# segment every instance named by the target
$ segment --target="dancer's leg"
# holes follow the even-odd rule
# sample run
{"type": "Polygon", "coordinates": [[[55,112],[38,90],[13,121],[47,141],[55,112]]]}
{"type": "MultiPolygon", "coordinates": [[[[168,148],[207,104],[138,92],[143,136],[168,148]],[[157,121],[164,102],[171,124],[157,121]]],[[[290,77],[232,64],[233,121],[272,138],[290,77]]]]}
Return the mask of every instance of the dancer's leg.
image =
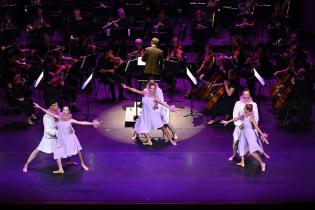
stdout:
{"type": "Polygon", "coordinates": [[[53,171],[54,174],[63,174],[64,172],[63,168],[60,157],[59,159],[56,160],[58,166],[58,170],[57,171],[53,171]]]}
{"type": "Polygon", "coordinates": [[[83,159],[82,155],[80,151],[78,151],[78,157],[79,157],[82,168],[86,171],[89,171],[89,169],[85,164],[83,160],[83,159]]]}
{"type": "Polygon", "coordinates": [[[38,155],[40,151],[36,149],[30,154],[30,155],[23,168],[23,172],[27,172],[28,168],[28,164],[34,160],[38,155]]]}
{"type": "Polygon", "coordinates": [[[147,140],[147,142],[144,142],[143,145],[153,145],[153,144],[150,137],[148,133],[144,133],[145,136],[147,140]]]}
{"type": "Polygon", "coordinates": [[[265,170],[266,164],[264,163],[260,157],[256,152],[251,152],[253,153],[249,153],[260,163],[263,173],[265,170]]]}

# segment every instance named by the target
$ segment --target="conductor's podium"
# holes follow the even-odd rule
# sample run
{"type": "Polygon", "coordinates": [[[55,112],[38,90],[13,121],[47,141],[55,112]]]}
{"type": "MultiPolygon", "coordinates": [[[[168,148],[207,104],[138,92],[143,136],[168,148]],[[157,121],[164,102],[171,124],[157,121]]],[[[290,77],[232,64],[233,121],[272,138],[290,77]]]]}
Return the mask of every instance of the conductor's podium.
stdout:
{"type": "Polygon", "coordinates": [[[125,118],[125,127],[133,127],[136,121],[138,115],[139,116],[140,116],[142,108],[141,107],[141,102],[137,102],[138,106],[136,110],[136,102],[134,102],[134,106],[132,107],[126,107],[125,118]]]}

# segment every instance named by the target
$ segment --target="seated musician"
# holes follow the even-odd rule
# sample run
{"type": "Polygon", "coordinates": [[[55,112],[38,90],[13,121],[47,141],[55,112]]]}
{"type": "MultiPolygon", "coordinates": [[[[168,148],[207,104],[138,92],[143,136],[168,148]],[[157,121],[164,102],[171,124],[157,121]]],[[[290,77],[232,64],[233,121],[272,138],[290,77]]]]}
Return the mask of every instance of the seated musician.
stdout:
{"type": "Polygon", "coordinates": [[[81,10],[79,9],[74,9],[72,13],[72,18],[70,26],[70,40],[75,41],[79,41],[79,38],[84,35],[88,35],[90,32],[90,28],[88,24],[81,15],[81,10]]]}
{"type": "Polygon", "coordinates": [[[134,44],[134,49],[129,52],[127,58],[128,56],[128,60],[135,59],[139,57],[142,57],[144,54],[143,42],[142,39],[138,38],[137,38],[134,43],[135,45],[134,44]]]}
{"type": "Polygon", "coordinates": [[[0,32],[10,29],[14,28],[16,27],[14,21],[13,21],[11,16],[9,12],[7,10],[3,10],[1,14],[0,25],[0,32]]]}
{"type": "Polygon", "coordinates": [[[129,19],[127,17],[123,8],[119,8],[117,11],[117,16],[118,14],[117,18],[107,23],[107,25],[102,28],[106,28],[111,27],[118,28],[125,28],[129,27],[130,23],[129,24],[129,19]]]}
{"type": "Polygon", "coordinates": [[[254,4],[252,0],[247,0],[245,8],[241,9],[240,13],[238,15],[237,22],[236,20],[235,27],[238,28],[252,28],[255,26],[255,22],[253,17],[254,9],[254,4]]]}
{"type": "Polygon", "coordinates": [[[274,11],[272,15],[268,21],[268,37],[270,46],[277,47],[281,47],[281,43],[282,45],[286,36],[286,34],[287,22],[284,16],[281,15],[281,4],[280,2],[276,2],[274,6],[274,11]]]}
{"type": "Polygon", "coordinates": [[[204,53],[204,49],[205,43],[208,39],[208,27],[206,21],[205,14],[202,10],[198,10],[195,12],[195,16],[193,20],[192,19],[191,32],[191,37],[193,41],[192,45],[195,52],[200,52],[201,54],[204,53]]]}
{"type": "Polygon", "coordinates": [[[165,67],[164,78],[170,87],[170,90],[174,90],[176,85],[176,78],[180,73],[180,72],[184,71],[185,65],[185,59],[183,53],[184,53],[178,36],[174,36],[172,40],[172,41],[167,59],[170,63],[174,64],[175,65],[170,65],[169,68],[165,67]]]}
{"type": "MultiPolygon", "coordinates": [[[[134,43],[134,47],[132,49],[127,55],[127,59],[130,60],[138,59],[139,57],[143,57],[144,53],[143,41],[139,38],[137,38],[134,43]]],[[[131,86],[131,80],[133,77],[137,79],[139,79],[143,77],[143,75],[144,67],[138,66],[139,65],[134,66],[131,65],[127,68],[129,68],[126,73],[126,75],[125,75],[127,80],[126,83],[129,86],[131,86]]],[[[141,84],[139,81],[138,85],[138,89],[141,89],[141,84]]],[[[137,62],[136,60],[135,62],[137,62]]]]}
{"type": "Polygon", "coordinates": [[[168,18],[165,10],[161,10],[157,19],[153,20],[152,25],[153,25],[152,30],[152,32],[157,32],[155,33],[163,32],[170,33],[171,31],[171,22],[169,18],[168,18]]]}
{"type": "Polygon", "coordinates": [[[308,75],[310,75],[308,71],[304,68],[299,68],[296,74],[292,77],[290,82],[293,86],[293,90],[286,101],[284,103],[279,110],[279,117],[282,124],[285,125],[288,123],[283,121],[285,120],[289,120],[285,118],[290,116],[287,116],[287,112],[290,108],[295,107],[297,108],[297,112],[299,120],[299,124],[302,125],[307,122],[307,118],[308,118],[306,115],[308,107],[310,107],[310,100],[312,92],[312,85],[310,85],[312,82],[312,78],[308,75]]]}
{"type": "Polygon", "coordinates": [[[119,90],[119,94],[118,98],[119,100],[123,100],[125,99],[123,93],[123,88],[120,83],[125,83],[125,79],[123,76],[123,71],[122,67],[123,61],[120,57],[117,57],[113,55],[113,51],[111,48],[107,48],[104,53],[104,56],[97,61],[97,65],[96,70],[97,75],[100,79],[100,82],[104,83],[109,84],[111,92],[112,98],[112,102],[117,102],[116,97],[115,86],[118,86],[119,90]]]}
{"type": "Polygon", "coordinates": [[[37,8],[35,16],[32,17],[30,22],[32,22],[27,26],[28,30],[32,31],[35,30],[35,31],[45,27],[50,27],[50,24],[47,17],[44,16],[44,14],[43,9],[39,7],[40,8],[37,8]]]}
{"type": "Polygon", "coordinates": [[[223,84],[219,83],[215,84],[211,87],[216,90],[213,92],[209,102],[207,103],[209,104],[213,104],[214,103],[213,107],[210,111],[210,114],[211,118],[208,122],[207,125],[213,125],[216,121],[216,117],[219,115],[225,115],[225,119],[228,119],[232,117],[234,104],[235,104],[239,97],[239,82],[240,84],[239,78],[235,70],[229,70],[228,73],[228,79],[224,80],[223,84]],[[217,95],[216,91],[223,91],[217,95]]]}
{"type": "MultiPolygon", "coordinates": [[[[214,72],[217,70],[217,66],[214,53],[212,49],[212,46],[207,46],[206,48],[206,52],[204,58],[204,59],[200,67],[196,72],[196,77],[200,79],[199,80],[204,82],[204,85],[207,85],[207,80],[209,80],[214,72]]],[[[196,94],[196,91],[199,89],[196,87],[192,85],[194,84],[191,84],[191,86],[190,90],[186,93],[185,98],[191,98],[193,94],[196,94]]]]}
{"type": "Polygon", "coordinates": [[[21,108],[26,117],[26,122],[31,125],[34,125],[33,120],[36,120],[37,118],[34,112],[33,102],[31,97],[32,93],[31,89],[27,86],[27,81],[25,77],[22,72],[20,72],[18,67],[14,61],[14,58],[10,58],[6,66],[5,67],[5,76],[4,81],[5,85],[4,87],[6,100],[9,106],[16,106],[21,108]]]}
{"type": "Polygon", "coordinates": [[[68,79],[69,71],[72,65],[65,65],[58,64],[56,56],[52,55],[48,57],[48,64],[44,72],[43,84],[44,96],[44,101],[46,106],[52,98],[57,98],[58,102],[63,97],[70,100],[69,104],[63,104],[70,107],[71,111],[76,112],[80,111],[76,106],[77,93],[78,89],[78,84],[71,81],[70,75],[68,79]]]}

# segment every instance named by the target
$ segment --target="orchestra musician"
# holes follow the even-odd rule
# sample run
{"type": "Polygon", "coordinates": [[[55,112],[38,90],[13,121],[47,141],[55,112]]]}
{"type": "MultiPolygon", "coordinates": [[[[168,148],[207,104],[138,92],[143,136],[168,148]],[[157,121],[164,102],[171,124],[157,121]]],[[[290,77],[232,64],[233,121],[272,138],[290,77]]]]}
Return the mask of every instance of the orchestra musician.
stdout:
{"type": "MultiPolygon", "coordinates": [[[[206,51],[203,62],[202,63],[200,67],[196,72],[196,77],[201,81],[204,83],[204,86],[207,90],[206,86],[210,83],[207,82],[209,81],[212,75],[217,69],[218,68],[212,46],[210,45],[206,47],[206,51]]],[[[191,84],[191,86],[190,90],[186,93],[185,98],[191,98],[194,94],[198,94],[195,92],[199,89],[191,84]]]]}
{"type": "Polygon", "coordinates": [[[68,64],[58,64],[58,60],[56,56],[50,55],[48,58],[48,64],[44,72],[44,89],[43,87],[44,93],[44,101],[47,107],[50,100],[56,98],[60,102],[61,97],[65,97],[70,100],[69,106],[72,112],[77,112],[81,111],[76,107],[77,92],[78,90],[78,84],[74,84],[73,82],[68,82],[70,81],[69,72],[72,66],[68,64]]]}
{"type": "Polygon", "coordinates": [[[296,107],[297,109],[297,113],[299,121],[299,125],[303,125],[308,122],[307,109],[311,106],[310,104],[310,100],[312,93],[312,88],[313,78],[310,77],[310,72],[308,71],[304,68],[299,68],[290,81],[293,87],[292,93],[289,95],[287,100],[285,100],[279,110],[279,118],[282,125],[287,125],[289,119],[285,119],[291,117],[287,115],[288,110],[292,108],[292,107],[296,107]]]}
{"type": "MultiPolygon", "coordinates": [[[[134,47],[133,48],[127,55],[127,59],[130,60],[138,59],[139,57],[143,57],[144,53],[143,43],[142,39],[138,38],[137,38],[134,43],[134,47]]],[[[127,78],[126,84],[129,86],[131,86],[131,80],[134,76],[137,79],[141,78],[144,70],[143,67],[137,65],[132,67],[134,69],[130,70],[127,70],[126,75],[126,80],[127,78]]],[[[141,87],[142,83],[140,81],[138,84],[138,89],[142,89],[141,87]]],[[[129,67],[130,69],[130,66],[129,67]]]]}
{"type": "Polygon", "coordinates": [[[125,28],[129,26],[129,21],[127,17],[123,8],[119,8],[117,11],[118,16],[116,20],[112,20],[108,22],[105,26],[103,26],[104,29],[109,28],[111,27],[112,29],[113,27],[120,28],[125,28]]]}
{"type": "Polygon", "coordinates": [[[163,74],[164,79],[168,84],[170,86],[170,90],[174,90],[176,85],[176,78],[180,72],[181,71],[185,68],[185,59],[183,54],[184,52],[178,36],[174,36],[172,39],[172,41],[167,59],[169,62],[170,63],[175,64],[173,65],[169,65],[169,67],[165,67],[164,76],[163,74]]]}
{"type": "Polygon", "coordinates": [[[125,78],[123,72],[123,66],[124,62],[121,58],[114,55],[113,50],[109,47],[105,49],[104,54],[102,58],[98,59],[96,67],[96,71],[97,75],[99,78],[101,83],[105,83],[109,85],[112,97],[111,103],[112,102],[117,103],[115,87],[118,86],[119,92],[118,99],[120,100],[124,100],[125,98],[123,94],[124,94],[123,88],[120,84],[125,82],[125,78]]]}
{"type": "Polygon", "coordinates": [[[219,83],[212,85],[212,88],[217,90],[211,95],[210,100],[207,105],[211,105],[213,108],[209,111],[211,111],[211,115],[210,113],[211,118],[207,123],[207,125],[213,125],[216,121],[216,117],[221,114],[225,115],[225,119],[229,119],[229,118],[233,117],[233,109],[234,105],[238,99],[239,97],[240,82],[236,71],[232,69],[228,71],[228,78],[223,83],[219,83]]]}
{"type": "Polygon", "coordinates": [[[4,82],[5,98],[9,106],[16,107],[20,107],[25,115],[26,117],[26,122],[30,125],[34,125],[33,120],[37,119],[36,115],[34,114],[34,110],[32,98],[32,93],[31,89],[27,85],[27,76],[19,66],[16,62],[16,55],[13,55],[8,58],[7,62],[4,66],[4,82]]]}
{"type": "Polygon", "coordinates": [[[39,7],[40,8],[37,8],[35,16],[32,18],[30,22],[32,22],[27,25],[27,30],[30,31],[36,31],[43,28],[48,27],[50,27],[50,24],[47,17],[44,16],[44,14],[43,9],[39,7]]]}
{"type": "Polygon", "coordinates": [[[193,41],[192,46],[195,52],[196,52],[200,53],[199,58],[204,52],[204,47],[206,42],[208,38],[208,27],[206,21],[205,14],[202,10],[198,9],[199,10],[196,10],[194,19],[192,21],[191,32],[191,36],[193,41]]]}

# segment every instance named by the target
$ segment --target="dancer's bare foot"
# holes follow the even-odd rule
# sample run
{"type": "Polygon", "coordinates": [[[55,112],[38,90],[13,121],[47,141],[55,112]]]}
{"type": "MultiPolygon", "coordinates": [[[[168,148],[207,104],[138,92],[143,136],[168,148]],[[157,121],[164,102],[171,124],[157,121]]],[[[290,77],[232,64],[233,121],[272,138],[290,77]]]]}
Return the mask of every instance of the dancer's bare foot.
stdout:
{"type": "Polygon", "coordinates": [[[266,153],[265,152],[262,154],[265,158],[269,159],[271,157],[266,153]]]}
{"type": "Polygon", "coordinates": [[[245,163],[244,162],[241,162],[237,163],[238,166],[245,167],[245,163]]]}
{"type": "Polygon", "coordinates": [[[55,174],[63,174],[65,172],[62,170],[57,170],[52,172],[55,174]]]}
{"type": "Polygon", "coordinates": [[[138,134],[134,134],[131,139],[133,140],[137,140],[139,137],[139,135],[138,134]]]}
{"type": "Polygon", "coordinates": [[[148,142],[143,142],[143,145],[147,145],[152,146],[154,144],[152,142],[146,141],[148,142]]]}
{"type": "Polygon", "coordinates": [[[234,155],[230,156],[228,159],[229,161],[233,161],[235,157],[236,159],[236,156],[234,155]]]}
{"type": "Polygon", "coordinates": [[[207,122],[207,125],[212,125],[217,121],[213,120],[211,120],[207,122]]]}
{"type": "Polygon", "coordinates": [[[174,146],[178,145],[177,144],[177,143],[171,140],[172,141],[168,141],[174,146]]]}
{"type": "Polygon", "coordinates": [[[264,172],[266,168],[266,164],[265,163],[261,163],[261,166],[262,170],[261,168],[262,172],[264,172]]]}
{"type": "Polygon", "coordinates": [[[89,169],[85,164],[81,164],[82,168],[86,171],[89,171],[89,169]]]}
{"type": "Polygon", "coordinates": [[[25,174],[28,170],[28,168],[26,164],[23,168],[23,172],[25,172],[25,174]]]}
{"type": "Polygon", "coordinates": [[[175,140],[179,139],[178,138],[177,134],[175,133],[174,132],[173,139],[175,140]]]}

